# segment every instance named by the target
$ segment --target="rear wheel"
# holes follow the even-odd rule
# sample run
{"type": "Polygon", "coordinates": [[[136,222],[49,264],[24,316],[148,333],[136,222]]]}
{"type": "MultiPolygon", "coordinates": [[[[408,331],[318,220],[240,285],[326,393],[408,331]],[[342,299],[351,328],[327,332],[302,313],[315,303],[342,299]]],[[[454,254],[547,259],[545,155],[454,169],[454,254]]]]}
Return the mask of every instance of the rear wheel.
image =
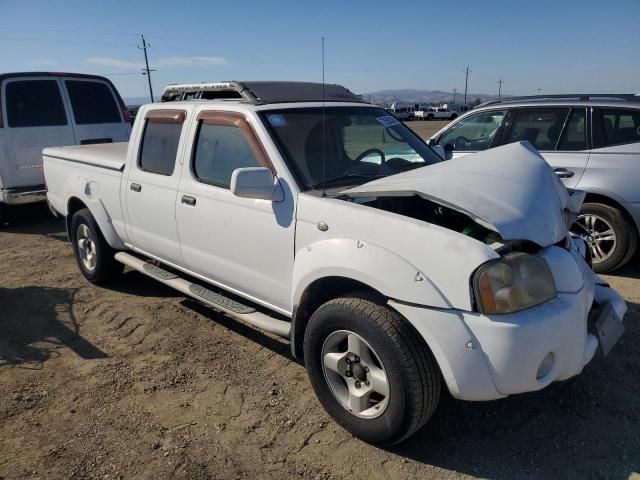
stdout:
{"type": "Polygon", "coordinates": [[[419,336],[399,314],[369,296],[355,294],[332,300],[324,304],[312,315],[305,334],[304,347],[305,363],[313,388],[324,407],[336,422],[356,436],[368,442],[386,444],[399,443],[421,428],[432,415],[438,403],[441,385],[439,371],[431,353],[419,336]]]}
{"type": "Polygon", "coordinates": [[[95,220],[88,209],[81,209],[73,214],[70,230],[70,236],[78,266],[86,279],[95,284],[102,284],[112,279],[123,272],[124,265],[114,259],[115,251],[108,245],[95,220]]]}
{"type": "Polygon", "coordinates": [[[0,229],[4,227],[5,221],[5,207],[1,202],[0,204],[0,229]]]}
{"type": "Polygon", "coordinates": [[[585,203],[577,219],[579,227],[574,231],[584,238],[591,253],[593,268],[597,273],[604,273],[620,267],[626,263],[634,254],[637,243],[637,232],[619,209],[601,203],[585,203]]]}

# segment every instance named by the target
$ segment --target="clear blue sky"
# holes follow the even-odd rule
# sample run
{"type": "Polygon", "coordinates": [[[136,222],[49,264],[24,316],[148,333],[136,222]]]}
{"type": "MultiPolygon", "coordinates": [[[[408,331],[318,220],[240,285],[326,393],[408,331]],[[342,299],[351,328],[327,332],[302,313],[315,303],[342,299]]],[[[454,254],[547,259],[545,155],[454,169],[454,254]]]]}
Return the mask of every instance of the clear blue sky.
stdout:
{"type": "Polygon", "coordinates": [[[147,95],[146,78],[138,73],[143,59],[135,33],[144,33],[152,43],[149,53],[156,95],[167,83],[247,79],[320,80],[320,37],[326,36],[326,81],[340,83],[359,93],[391,88],[464,89],[464,67],[471,64],[470,93],[497,93],[497,79],[504,79],[503,92],[514,94],[535,94],[540,87],[543,92],[640,92],[640,0],[519,1],[351,1],[347,0],[297,1],[146,1],[0,0],[2,27],[0,31],[0,71],[49,70],[109,74],[125,98],[147,95]]]}

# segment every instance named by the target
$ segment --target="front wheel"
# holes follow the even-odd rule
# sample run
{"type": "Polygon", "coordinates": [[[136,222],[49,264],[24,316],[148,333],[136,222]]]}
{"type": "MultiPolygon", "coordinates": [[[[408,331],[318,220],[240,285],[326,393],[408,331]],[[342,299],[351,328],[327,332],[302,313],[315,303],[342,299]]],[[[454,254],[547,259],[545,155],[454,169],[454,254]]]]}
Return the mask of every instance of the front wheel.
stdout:
{"type": "Polygon", "coordinates": [[[337,423],[364,441],[389,445],[401,442],[421,428],[432,415],[439,401],[441,384],[439,371],[431,352],[410,325],[395,311],[366,295],[352,295],[331,300],[320,307],[311,317],[304,339],[304,358],[309,377],[316,394],[326,410],[337,423]]]}
{"type": "Polygon", "coordinates": [[[115,252],[106,241],[95,220],[88,209],[81,209],[73,214],[70,227],[70,237],[73,247],[77,264],[86,279],[95,284],[102,284],[107,282],[123,272],[124,265],[116,261],[114,257],[115,252]]]}
{"type": "Polygon", "coordinates": [[[626,263],[634,254],[637,242],[637,233],[634,226],[625,218],[621,211],[608,205],[597,203],[584,203],[576,222],[578,226],[573,230],[585,240],[591,253],[593,270],[598,273],[605,273],[620,267],[626,263]]]}

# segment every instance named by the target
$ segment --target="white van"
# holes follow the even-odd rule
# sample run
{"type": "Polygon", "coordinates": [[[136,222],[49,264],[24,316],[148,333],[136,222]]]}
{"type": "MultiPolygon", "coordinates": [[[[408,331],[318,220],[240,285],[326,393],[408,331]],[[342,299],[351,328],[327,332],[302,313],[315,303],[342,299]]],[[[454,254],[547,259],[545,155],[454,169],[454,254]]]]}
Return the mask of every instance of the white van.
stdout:
{"type": "Polygon", "coordinates": [[[0,74],[0,228],[4,223],[4,213],[7,205],[30,203],[46,200],[46,191],[42,167],[42,149],[46,147],[128,141],[131,129],[128,113],[122,100],[112,83],[106,78],[85,74],[29,72],[21,73],[0,74]]]}

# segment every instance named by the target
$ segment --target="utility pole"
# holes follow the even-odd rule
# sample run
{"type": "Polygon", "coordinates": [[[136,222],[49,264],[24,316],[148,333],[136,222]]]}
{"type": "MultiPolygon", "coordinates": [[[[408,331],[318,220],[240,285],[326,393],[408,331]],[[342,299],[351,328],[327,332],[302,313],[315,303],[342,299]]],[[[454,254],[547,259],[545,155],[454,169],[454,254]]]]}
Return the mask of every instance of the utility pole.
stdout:
{"type": "Polygon", "coordinates": [[[541,90],[543,89],[539,88],[536,90],[538,91],[538,95],[540,95],[541,94],[541,90]]]}
{"type": "Polygon", "coordinates": [[[456,101],[456,96],[457,90],[455,87],[453,90],[453,102],[455,105],[456,101]]]}
{"type": "Polygon", "coordinates": [[[499,101],[501,98],[501,87],[504,82],[501,78],[497,83],[499,84],[498,99],[499,101]]]}
{"type": "Polygon", "coordinates": [[[144,51],[145,64],[145,68],[143,74],[144,75],[146,74],[148,81],[151,103],[155,102],[153,94],[151,77],[150,72],[155,70],[150,70],[148,60],[147,50],[150,46],[150,44],[147,44],[143,34],[141,34],[142,43],[142,47],[137,47],[144,51]]]}
{"type": "Polygon", "coordinates": [[[466,76],[465,77],[465,85],[464,102],[465,106],[467,103],[468,83],[469,73],[471,72],[468,65],[465,71],[466,76]]]}

